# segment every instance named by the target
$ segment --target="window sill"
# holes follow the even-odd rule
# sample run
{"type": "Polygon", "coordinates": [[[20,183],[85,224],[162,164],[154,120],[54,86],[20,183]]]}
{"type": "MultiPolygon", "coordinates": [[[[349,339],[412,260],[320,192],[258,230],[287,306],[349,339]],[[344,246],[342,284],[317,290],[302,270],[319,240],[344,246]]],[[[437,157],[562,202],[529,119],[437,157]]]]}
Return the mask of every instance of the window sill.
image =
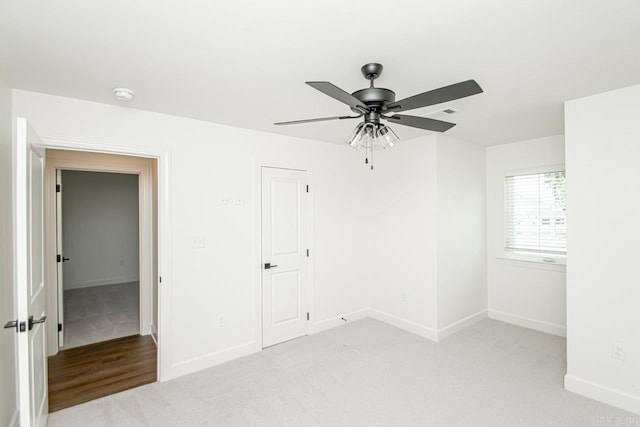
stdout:
{"type": "Polygon", "coordinates": [[[508,264],[531,268],[535,268],[559,271],[566,271],[566,256],[553,256],[504,252],[495,257],[508,264]]]}

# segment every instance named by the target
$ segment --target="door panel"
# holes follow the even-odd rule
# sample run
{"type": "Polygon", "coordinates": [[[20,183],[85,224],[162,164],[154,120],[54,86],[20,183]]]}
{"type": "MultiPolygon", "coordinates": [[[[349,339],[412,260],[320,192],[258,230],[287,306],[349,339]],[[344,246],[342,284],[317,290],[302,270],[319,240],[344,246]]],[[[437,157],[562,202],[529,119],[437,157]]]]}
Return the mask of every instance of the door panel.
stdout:
{"type": "Polygon", "coordinates": [[[300,237],[299,216],[300,215],[299,206],[300,202],[299,197],[300,190],[298,180],[271,179],[271,209],[270,209],[272,228],[272,243],[271,254],[275,256],[282,255],[295,255],[299,250],[300,237]]]}
{"type": "Polygon", "coordinates": [[[271,321],[273,326],[286,321],[295,320],[300,317],[300,276],[299,271],[291,271],[282,273],[272,273],[271,283],[272,291],[272,316],[271,321]]]}
{"type": "Polygon", "coordinates": [[[262,246],[263,268],[262,282],[263,288],[263,348],[272,345],[307,334],[308,328],[307,310],[308,278],[307,257],[306,253],[308,238],[308,214],[306,184],[306,171],[270,168],[262,168],[262,246]],[[271,267],[265,269],[265,263],[269,263],[271,267]]]}
{"type": "Polygon", "coordinates": [[[29,280],[30,290],[30,302],[34,302],[41,292],[44,292],[43,267],[43,193],[44,171],[44,160],[40,153],[29,148],[29,168],[30,172],[29,183],[29,191],[30,195],[28,201],[30,205],[28,209],[28,214],[30,217],[30,225],[28,232],[30,240],[29,245],[28,271],[30,276],[29,280]]]}
{"type": "Polygon", "coordinates": [[[20,425],[24,427],[42,426],[46,425],[48,407],[46,337],[44,322],[46,318],[46,292],[44,284],[43,229],[44,150],[40,141],[25,119],[19,118],[17,122],[16,135],[15,180],[15,253],[16,289],[19,321],[25,322],[25,331],[18,334],[18,369],[19,393],[20,425]]]}
{"type": "MultiPolygon", "coordinates": [[[[46,413],[48,408],[48,395],[47,372],[41,370],[47,364],[46,353],[46,331],[44,325],[38,325],[38,327],[33,329],[30,338],[30,347],[34,350],[30,352],[31,362],[30,370],[33,373],[31,377],[31,401],[33,402],[32,409],[32,418],[36,420],[44,413],[46,413]]],[[[43,317],[44,311],[35,317],[38,319],[43,317]]],[[[31,425],[35,426],[39,424],[35,422],[31,425]]]]}

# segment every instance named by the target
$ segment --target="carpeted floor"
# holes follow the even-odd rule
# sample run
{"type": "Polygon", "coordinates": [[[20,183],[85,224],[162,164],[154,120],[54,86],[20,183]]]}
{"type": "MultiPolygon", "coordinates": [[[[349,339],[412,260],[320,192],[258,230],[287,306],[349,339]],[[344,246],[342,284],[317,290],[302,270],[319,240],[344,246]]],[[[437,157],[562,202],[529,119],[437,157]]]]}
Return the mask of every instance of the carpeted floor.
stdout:
{"type": "Polygon", "coordinates": [[[167,382],[151,384],[50,414],[49,426],[334,426],[635,426],[640,425],[640,417],[563,390],[563,376],[565,372],[565,339],[491,320],[485,320],[439,343],[435,343],[372,319],[365,319],[327,331],[274,346],[263,351],[198,373],[167,382]]]}
{"type": "Polygon", "coordinates": [[[140,332],[139,307],[139,282],[124,283],[84,288],[65,290],[64,295],[64,332],[65,349],[137,334],[140,332]]]}

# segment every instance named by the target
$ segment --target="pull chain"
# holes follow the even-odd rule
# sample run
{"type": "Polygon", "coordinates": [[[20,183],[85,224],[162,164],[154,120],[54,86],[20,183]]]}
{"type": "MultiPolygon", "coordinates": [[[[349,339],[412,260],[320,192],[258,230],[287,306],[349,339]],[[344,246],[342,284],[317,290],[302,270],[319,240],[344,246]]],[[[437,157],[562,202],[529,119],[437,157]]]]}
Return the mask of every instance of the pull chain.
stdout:
{"type": "MultiPolygon", "coordinates": [[[[372,141],[371,148],[371,170],[375,169],[374,168],[374,153],[373,155],[374,148],[373,143],[372,141]]],[[[374,134],[375,136],[375,133],[374,134]]]]}

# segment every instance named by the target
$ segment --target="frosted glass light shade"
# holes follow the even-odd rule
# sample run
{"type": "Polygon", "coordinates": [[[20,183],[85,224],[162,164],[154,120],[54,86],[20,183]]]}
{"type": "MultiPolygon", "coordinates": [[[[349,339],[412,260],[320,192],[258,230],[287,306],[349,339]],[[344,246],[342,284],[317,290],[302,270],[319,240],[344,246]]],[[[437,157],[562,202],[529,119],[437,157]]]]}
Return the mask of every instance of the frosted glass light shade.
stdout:
{"type": "Polygon", "coordinates": [[[360,150],[363,146],[362,143],[362,139],[364,134],[362,130],[365,124],[364,122],[357,124],[351,135],[347,140],[346,143],[356,150],[360,150]]]}
{"type": "Polygon", "coordinates": [[[378,142],[384,150],[389,147],[393,147],[395,143],[399,140],[398,136],[389,127],[385,125],[381,125],[378,130],[378,142]]]}
{"type": "Polygon", "coordinates": [[[398,136],[387,126],[378,124],[362,122],[356,126],[346,143],[356,150],[364,148],[368,150],[379,150],[391,147],[399,140],[398,136]]]}

